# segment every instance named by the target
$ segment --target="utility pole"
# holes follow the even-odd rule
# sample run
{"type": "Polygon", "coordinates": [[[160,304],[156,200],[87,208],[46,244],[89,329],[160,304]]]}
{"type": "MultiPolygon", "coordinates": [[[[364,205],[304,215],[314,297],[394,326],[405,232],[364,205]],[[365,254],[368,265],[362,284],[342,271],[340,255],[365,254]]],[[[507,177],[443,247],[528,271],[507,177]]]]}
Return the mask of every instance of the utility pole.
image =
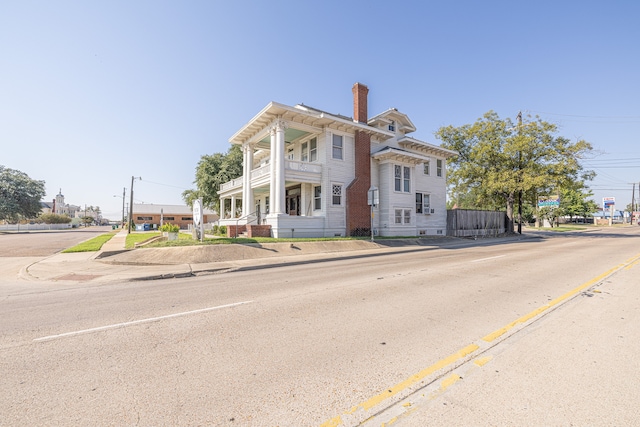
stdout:
{"type": "Polygon", "coordinates": [[[633,225],[633,221],[635,208],[635,183],[633,183],[632,197],[631,208],[631,214],[630,225],[633,225]]]}
{"type": "Polygon", "coordinates": [[[122,206],[122,218],[121,227],[124,228],[125,216],[125,203],[126,191],[126,187],[123,187],[122,206]]]}
{"type": "MultiPolygon", "coordinates": [[[[133,219],[133,195],[134,191],[133,190],[134,181],[136,177],[132,176],[131,180],[130,197],[129,211],[128,226],[128,234],[132,233],[131,232],[131,227],[133,219]]],[[[141,180],[141,177],[138,177],[137,179],[141,180]]]]}
{"type": "MultiPolygon", "coordinates": [[[[518,234],[522,234],[522,174],[522,170],[521,151],[519,148],[518,153],[518,182],[519,186],[518,191],[518,226],[517,228],[518,234]]],[[[518,122],[518,134],[521,135],[522,121],[522,114],[520,110],[517,116],[518,122]]]]}

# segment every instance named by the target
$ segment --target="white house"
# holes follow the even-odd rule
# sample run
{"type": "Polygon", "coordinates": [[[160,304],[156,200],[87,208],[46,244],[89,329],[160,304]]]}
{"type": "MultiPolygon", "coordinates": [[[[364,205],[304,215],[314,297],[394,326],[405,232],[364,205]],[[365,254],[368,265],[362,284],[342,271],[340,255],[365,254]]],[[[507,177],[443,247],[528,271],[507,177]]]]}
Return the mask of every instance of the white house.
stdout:
{"type": "Polygon", "coordinates": [[[354,118],[329,113],[304,105],[289,106],[271,102],[228,140],[243,147],[243,175],[220,186],[220,211],[229,213],[219,221],[221,225],[256,227],[274,237],[324,237],[356,235],[370,235],[372,225],[376,236],[395,236],[446,235],[446,159],[458,153],[408,136],[416,130],[408,116],[392,108],[371,118],[367,114],[367,87],[359,82],[353,86],[354,102],[354,118]],[[377,200],[368,200],[369,189],[376,188],[377,200]],[[370,202],[376,203],[372,210],[370,202]]]}

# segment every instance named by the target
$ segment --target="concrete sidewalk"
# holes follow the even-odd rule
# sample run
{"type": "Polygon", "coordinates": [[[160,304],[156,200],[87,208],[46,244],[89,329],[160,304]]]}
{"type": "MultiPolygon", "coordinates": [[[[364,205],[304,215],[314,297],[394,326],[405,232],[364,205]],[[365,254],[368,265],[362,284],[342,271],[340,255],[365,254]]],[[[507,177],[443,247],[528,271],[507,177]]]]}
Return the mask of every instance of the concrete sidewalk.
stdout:
{"type": "Polygon", "coordinates": [[[441,248],[512,242],[527,238],[523,236],[515,236],[481,239],[477,241],[455,238],[441,238],[382,240],[373,242],[366,240],[331,241],[209,245],[157,248],[147,248],[131,250],[125,249],[127,231],[123,230],[118,233],[97,252],[77,253],[59,253],[36,262],[22,269],[20,275],[23,279],[64,283],[76,283],[80,282],[103,283],[183,277],[217,273],[241,269],[252,269],[272,267],[285,264],[317,262],[336,258],[374,256],[402,252],[423,252],[441,248]]]}

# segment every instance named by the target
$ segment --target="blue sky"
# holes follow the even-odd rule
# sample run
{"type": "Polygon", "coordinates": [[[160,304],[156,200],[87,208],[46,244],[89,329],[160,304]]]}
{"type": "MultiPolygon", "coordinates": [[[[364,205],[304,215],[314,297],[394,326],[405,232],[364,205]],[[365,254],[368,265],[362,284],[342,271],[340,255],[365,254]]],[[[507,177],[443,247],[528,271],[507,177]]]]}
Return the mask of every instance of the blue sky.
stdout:
{"type": "Polygon", "coordinates": [[[129,188],[132,175],[143,177],[135,185],[135,202],[180,205],[182,190],[193,187],[195,168],[201,155],[228,151],[228,139],[271,100],[290,105],[302,103],[335,113],[352,116],[352,84],[360,81],[369,87],[369,114],[373,116],[393,106],[408,115],[416,126],[415,138],[439,144],[433,134],[440,126],[472,123],[490,109],[514,120],[519,110],[559,125],[559,136],[590,141],[599,155],[584,164],[599,174],[592,184],[596,201],[612,195],[620,208],[631,202],[632,182],[640,182],[640,86],[637,81],[640,68],[640,3],[634,0],[612,1],[453,1],[209,1],[61,1],[52,2],[20,0],[0,3],[0,164],[45,181],[48,201],[61,189],[68,204],[100,206],[106,218],[120,218],[123,186],[129,188]]]}

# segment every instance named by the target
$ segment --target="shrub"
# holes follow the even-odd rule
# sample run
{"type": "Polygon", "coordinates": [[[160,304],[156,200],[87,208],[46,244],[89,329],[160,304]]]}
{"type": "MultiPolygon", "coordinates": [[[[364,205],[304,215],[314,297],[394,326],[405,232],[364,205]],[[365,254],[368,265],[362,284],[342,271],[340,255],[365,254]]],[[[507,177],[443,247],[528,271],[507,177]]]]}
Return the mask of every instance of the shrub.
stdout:
{"type": "Polygon", "coordinates": [[[159,227],[159,231],[164,232],[179,232],[180,228],[177,224],[166,223],[159,227]]]}
{"type": "Polygon", "coordinates": [[[222,235],[226,236],[227,232],[227,227],[223,225],[219,227],[219,234],[222,235]]]}

